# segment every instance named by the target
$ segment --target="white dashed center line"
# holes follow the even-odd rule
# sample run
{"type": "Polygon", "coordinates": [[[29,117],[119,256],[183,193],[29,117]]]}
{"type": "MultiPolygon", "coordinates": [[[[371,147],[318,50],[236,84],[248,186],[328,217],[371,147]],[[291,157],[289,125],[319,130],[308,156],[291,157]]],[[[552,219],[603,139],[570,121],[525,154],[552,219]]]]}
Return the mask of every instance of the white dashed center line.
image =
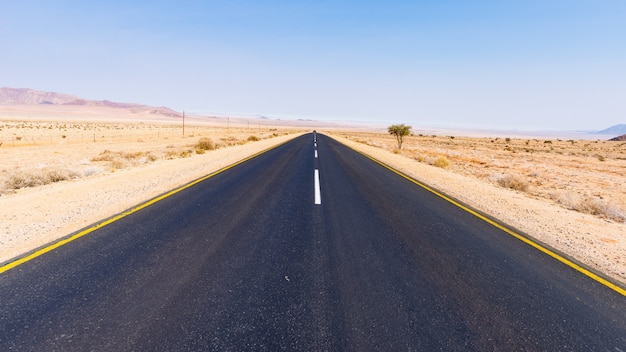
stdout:
{"type": "Polygon", "coordinates": [[[320,188],[319,175],[319,171],[320,170],[316,169],[314,171],[314,182],[315,200],[315,204],[317,205],[321,204],[321,195],[320,188]]]}

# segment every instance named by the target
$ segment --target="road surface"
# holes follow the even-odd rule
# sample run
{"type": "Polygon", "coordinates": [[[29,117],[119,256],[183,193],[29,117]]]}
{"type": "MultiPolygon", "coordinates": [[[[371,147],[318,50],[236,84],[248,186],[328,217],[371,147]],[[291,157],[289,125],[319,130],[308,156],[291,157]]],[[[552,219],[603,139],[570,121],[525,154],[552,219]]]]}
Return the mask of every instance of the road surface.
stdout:
{"type": "Polygon", "coordinates": [[[626,297],[430,192],[326,136],[307,134],[229,169],[0,274],[0,349],[22,351],[280,351],[437,351],[626,351],[626,297]]]}

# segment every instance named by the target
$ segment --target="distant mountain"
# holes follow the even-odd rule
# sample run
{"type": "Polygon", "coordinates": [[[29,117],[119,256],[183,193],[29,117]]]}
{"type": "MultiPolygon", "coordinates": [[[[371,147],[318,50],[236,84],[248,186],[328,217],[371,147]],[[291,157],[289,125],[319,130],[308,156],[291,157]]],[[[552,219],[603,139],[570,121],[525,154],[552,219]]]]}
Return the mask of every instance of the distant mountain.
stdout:
{"type": "Polygon", "coordinates": [[[47,104],[65,104],[72,101],[81,99],[75,96],[50,92],[45,92],[24,88],[20,89],[8,88],[4,87],[0,89],[0,104],[5,105],[24,105],[47,104]]]}
{"type": "Polygon", "coordinates": [[[106,100],[94,100],[84,99],[76,96],[51,92],[46,92],[25,88],[20,89],[4,87],[0,89],[0,105],[37,105],[41,104],[52,105],[91,106],[101,106],[119,109],[125,109],[134,113],[144,112],[171,117],[181,117],[182,115],[172,109],[165,107],[154,107],[140,104],[128,103],[119,103],[106,100]]]}
{"type": "Polygon", "coordinates": [[[605,134],[620,135],[626,134],[626,124],[618,124],[605,129],[595,133],[601,134],[605,134]]]}
{"type": "Polygon", "coordinates": [[[610,141],[626,141],[626,134],[610,139],[610,141]]]}

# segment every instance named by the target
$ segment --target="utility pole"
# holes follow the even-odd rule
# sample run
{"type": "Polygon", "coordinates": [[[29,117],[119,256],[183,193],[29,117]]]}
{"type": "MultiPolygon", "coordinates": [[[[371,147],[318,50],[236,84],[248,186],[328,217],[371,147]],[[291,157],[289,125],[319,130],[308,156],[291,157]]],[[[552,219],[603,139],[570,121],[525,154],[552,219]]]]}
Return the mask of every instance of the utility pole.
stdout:
{"type": "Polygon", "coordinates": [[[183,109],[183,113],[182,117],[183,121],[182,128],[182,133],[184,137],[185,134],[185,113],[183,109]]]}

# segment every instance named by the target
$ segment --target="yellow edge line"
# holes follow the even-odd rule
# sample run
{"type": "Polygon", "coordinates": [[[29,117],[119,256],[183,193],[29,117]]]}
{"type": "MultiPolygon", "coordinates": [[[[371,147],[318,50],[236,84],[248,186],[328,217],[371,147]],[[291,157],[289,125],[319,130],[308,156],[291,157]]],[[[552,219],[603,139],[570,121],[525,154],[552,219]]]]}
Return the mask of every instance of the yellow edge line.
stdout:
{"type": "Polygon", "coordinates": [[[211,173],[149,200],[103,221],[81,231],[71,236],[53,243],[34,252],[28,255],[11,262],[0,267],[0,274],[12,269],[31,260],[73,241],[136,212],[158,202],[179,192],[195,185],[236,166],[278,147],[296,138],[295,137],[242,159],[236,162],[211,173]]]}
{"type": "Polygon", "coordinates": [[[391,171],[430,192],[490,224],[551,257],[572,268],[594,280],[606,286],[624,296],[626,296],[626,290],[615,284],[603,278],[587,269],[556,253],[547,248],[516,232],[477,212],[424,184],[394,168],[360,151],[350,148],[351,149],[373,161],[391,171]]]}

